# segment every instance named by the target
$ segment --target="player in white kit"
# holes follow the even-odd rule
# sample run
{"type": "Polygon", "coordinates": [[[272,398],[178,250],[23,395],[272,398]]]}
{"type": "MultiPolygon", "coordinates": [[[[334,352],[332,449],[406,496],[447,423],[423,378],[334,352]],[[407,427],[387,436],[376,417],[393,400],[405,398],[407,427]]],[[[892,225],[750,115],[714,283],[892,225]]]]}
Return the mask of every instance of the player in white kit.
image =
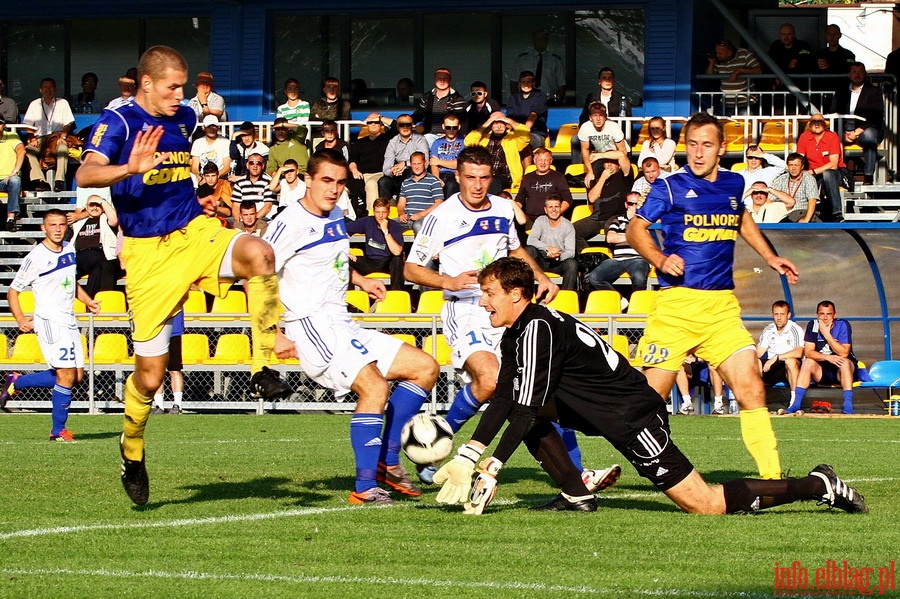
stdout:
{"type": "Polygon", "coordinates": [[[66,428],[66,424],[73,386],[83,380],[84,352],[74,313],[74,300],[77,296],[94,315],[100,312],[99,303],[90,298],[77,282],[74,246],[64,240],[68,226],[65,213],[57,209],[50,209],[44,216],[41,228],[46,238],[34,247],[24,259],[8,291],[8,304],[20,331],[24,333],[35,332],[43,355],[50,368],[45,371],[24,375],[13,372],[7,374],[0,397],[0,405],[5,405],[8,398],[22,388],[33,387],[52,388],[52,425],[49,438],[54,441],[71,442],[75,439],[66,428]],[[27,317],[22,310],[18,295],[30,286],[34,294],[34,317],[27,317]]]}
{"type": "Polygon", "coordinates": [[[264,239],[273,245],[282,304],[285,309],[285,333],[277,335],[275,351],[278,358],[297,357],[307,375],[321,385],[331,389],[340,397],[352,391],[359,396],[350,427],[350,435],[356,461],[356,483],[348,501],[352,504],[391,503],[390,495],[376,484],[382,482],[401,494],[416,497],[422,494],[411,482],[399,461],[400,432],[404,424],[417,413],[437,380],[439,367],[431,356],[391,336],[358,326],[347,311],[345,295],[350,281],[377,299],[383,299],[386,290],[382,282],[364,277],[349,269],[349,239],[345,229],[342,211],[336,204],[345,186],[348,170],[346,161],[341,153],[327,149],[318,151],[310,160],[305,178],[307,192],[301,200],[290,205],[271,221],[264,239]],[[390,394],[388,381],[401,381],[390,394]]]}

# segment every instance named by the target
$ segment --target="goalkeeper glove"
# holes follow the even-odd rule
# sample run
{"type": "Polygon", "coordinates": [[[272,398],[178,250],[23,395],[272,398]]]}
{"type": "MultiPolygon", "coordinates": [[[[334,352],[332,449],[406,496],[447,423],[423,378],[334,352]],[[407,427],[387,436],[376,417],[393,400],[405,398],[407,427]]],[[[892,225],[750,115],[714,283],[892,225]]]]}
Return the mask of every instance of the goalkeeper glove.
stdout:
{"type": "Polygon", "coordinates": [[[465,514],[478,515],[482,514],[484,509],[492,500],[496,494],[497,486],[497,482],[496,477],[504,463],[492,457],[482,461],[479,465],[477,469],[479,473],[472,488],[469,502],[465,504],[464,508],[465,514]]]}
{"type": "Polygon", "coordinates": [[[457,455],[437,471],[433,478],[434,482],[443,486],[435,498],[438,503],[452,504],[464,502],[471,485],[476,462],[484,451],[470,444],[466,444],[458,449],[457,455]]]}

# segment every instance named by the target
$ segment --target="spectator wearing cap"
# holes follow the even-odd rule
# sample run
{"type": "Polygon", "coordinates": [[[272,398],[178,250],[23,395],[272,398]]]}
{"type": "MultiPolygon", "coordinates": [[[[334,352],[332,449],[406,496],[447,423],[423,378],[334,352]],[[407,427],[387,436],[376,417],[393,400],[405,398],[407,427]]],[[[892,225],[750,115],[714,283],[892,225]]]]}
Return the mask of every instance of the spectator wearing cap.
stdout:
{"type": "Polygon", "coordinates": [[[309,153],[305,143],[306,128],[290,122],[284,117],[277,117],[273,123],[272,129],[274,140],[270,145],[266,170],[270,176],[284,165],[289,158],[295,160],[301,174],[305,174],[309,158],[309,153]]]}
{"type": "Polygon", "coordinates": [[[189,102],[189,106],[194,110],[199,121],[210,115],[217,117],[217,122],[227,120],[226,105],[224,98],[220,95],[214,92],[213,75],[207,72],[202,72],[197,75],[195,82],[196,94],[189,102]]]}
{"type": "Polygon", "coordinates": [[[21,180],[20,173],[25,157],[25,148],[19,136],[14,132],[6,132],[6,117],[0,113],[0,191],[4,191],[8,194],[7,203],[7,210],[6,231],[13,232],[17,231],[16,219],[19,209],[19,200],[21,192],[21,180]]]}
{"type": "Polygon", "coordinates": [[[120,107],[131,101],[136,91],[136,85],[135,80],[125,74],[124,76],[118,78],[118,84],[120,95],[110,101],[105,108],[112,110],[120,107]]]}
{"type": "Polygon", "coordinates": [[[231,168],[231,163],[229,141],[225,138],[219,135],[219,119],[213,115],[207,115],[202,122],[204,136],[195,140],[191,148],[191,173],[199,179],[204,166],[209,162],[216,164],[220,176],[226,176],[231,168]]]}
{"type": "Polygon", "coordinates": [[[104,198],[99,195],[92,195],[87,198],[87,217],[76,221],[72,227],[72,238],[76,253],[76,277],[80,278],[85,275],[88,277],[84,287],[85,292],[92,298],[100,291],[115,290],[119,267],[116,251],[117,246],[118,218],[114,207],[104,198]]]}
{"type": "Polygon", "coordinates": [[[545,140],[549,134],[547,123],[548,110],[547,105],[547,97],[545,93],[535,87],[535,76],[532,71],[526,70],[519,73],[518,92],[512,95],[507,104],[507,116],[514,121],[521,123],[531,130],[531,145],[535,148],[543,146],[545,140]]]}
{"type": "Polygon", "coordinates": [[[230,148],[230,156],[232,164],[231,174],[228,179],[233,182],[239,177],[247,174],[246,162],[249,155],[255,152],[267,159],[269,152],[269,147],[256,139],[256,130],[254,125],[251,121],[246,121],[241,124],[239,129],[234,133],[230,148]]]}

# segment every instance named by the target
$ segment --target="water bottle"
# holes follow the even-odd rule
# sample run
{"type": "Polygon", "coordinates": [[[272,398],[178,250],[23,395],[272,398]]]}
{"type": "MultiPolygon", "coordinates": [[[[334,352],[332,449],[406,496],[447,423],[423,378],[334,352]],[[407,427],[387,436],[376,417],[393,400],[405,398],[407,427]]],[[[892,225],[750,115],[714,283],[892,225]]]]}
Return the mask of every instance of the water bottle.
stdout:
{"type": "Polygon", "coordinates": [[[622,95],[620,100],[619,113],[619,117],[623,117],[627,116],[627,100],[625,95],[622,95]]]}
{"type": "Polygon", "coordinates": [[[890,416],[900,416],[900,395],[895,394],[891,396],[890,407],[891,405],[890,416]]]}
{"type": "Polygon", "coordinates": [[[733,393],[729,389],[728,394],[729,399],[728,410],[728,414],[739,414],[739,409],[738,404],[733,393]]]}

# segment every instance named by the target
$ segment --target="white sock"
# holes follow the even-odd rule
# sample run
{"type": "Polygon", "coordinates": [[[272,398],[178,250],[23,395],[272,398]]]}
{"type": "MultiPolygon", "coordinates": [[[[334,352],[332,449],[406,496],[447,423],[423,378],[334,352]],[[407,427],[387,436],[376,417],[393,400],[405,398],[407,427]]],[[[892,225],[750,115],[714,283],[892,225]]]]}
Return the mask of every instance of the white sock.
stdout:
{"type": "Polygon", "coordinates": [[[174,400],[174,404],[180,406],[182,402],[183,392],[173,392],[174,400]]]}
{"type": "Polygon", "coordinates": [[[791,403],[792,405],[795,399],[796,395],[796,394],[795,390],[792,390],[791,393],[791,403]]]}
{"type": "Polygon", "coordinates": [[[164,394],[160,393],[154,395],[153,402],[154,405],[161,408],[163,407],[163,402],[164,394]]]}
{"type": "Polygon", "coordinates": [[[685,405],[692,405],[692,399],[690,395],[684,395],[686,396],[682,396],[682,403],[685,405]]]}
{"type": "Polygon", "coordinates": [[[714,407],[721,407],[723,404],[723,396],[715,396],[714,399],[714,407]]]}

